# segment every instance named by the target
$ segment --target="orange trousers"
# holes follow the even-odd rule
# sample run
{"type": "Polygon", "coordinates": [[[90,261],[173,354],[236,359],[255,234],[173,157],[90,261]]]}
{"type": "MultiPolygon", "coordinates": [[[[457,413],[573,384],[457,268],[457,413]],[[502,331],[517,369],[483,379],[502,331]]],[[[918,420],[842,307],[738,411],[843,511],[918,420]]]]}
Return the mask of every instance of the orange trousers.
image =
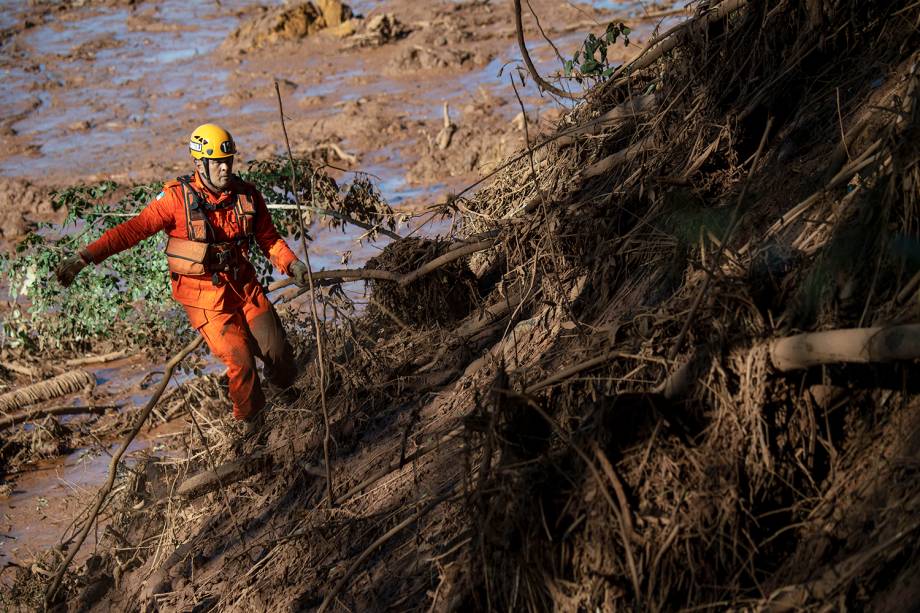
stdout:
{"type": "Polygon", "coordinates": [[[279,317],[259,285],[255,283],[246,288],[248,292],[238,309],[225,311],[215,311],[184,305],[191,323],[203,336],[213,355],[226,364],[229,381],[229,395],[233,405],[233,417],[238,420],[246,420],[252,418],[264,408],[265,398],[256,368],[255,357],[260,358],[264,365],[264,374],[276,386],[286,388],[293,384],[297,373],[292,349],[287,339],[279,317]]]}

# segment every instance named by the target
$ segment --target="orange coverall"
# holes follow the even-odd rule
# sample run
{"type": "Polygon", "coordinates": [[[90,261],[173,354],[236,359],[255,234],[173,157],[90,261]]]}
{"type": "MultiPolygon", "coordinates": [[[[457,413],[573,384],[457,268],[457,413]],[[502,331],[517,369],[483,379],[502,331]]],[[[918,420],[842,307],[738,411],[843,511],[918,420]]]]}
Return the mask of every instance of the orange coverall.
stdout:
{"type": "MultiPolygon", "coordinates": [[[[188,275],[171,272],[172,297],[184,306],[192,326],[202,334],[212,353],[226,365],[234,418],[244,420],[254,416],[264,407],[265,399],[259,380],[254,358],[259,356],[264,363],[266,376],[279,387],[290,387],[296,375],[293,353],[278,316],[257,280],[254,268],[248,259],[248,247],[245,241],[239,247],[239,267],[235,276],[225,272],[218,273],[219,283],[215,286],[211,275],[188,275]]],[[[125,250],[161,230],[174,237],[187,238],[183,190],[180,184],[167,184],[166,188],[135,217],[107,231],[97,240],[85,248],[85,252],[96,265],[114,254],[125,250]]],[[[275,229],[263,198],[254,186],[235,177],[229,189],[218,196],[207,190],[196,172],[191,185],[211,204],[219,205],[231,200],[236,193],[247,193],[254,199],[256,210],[253,232],[256,242],[277,269],[289,275],[289,266],[298,259],[275,229]]],[[[232,206],[204,212],[220,243],[245,236],[232,206]]]]}

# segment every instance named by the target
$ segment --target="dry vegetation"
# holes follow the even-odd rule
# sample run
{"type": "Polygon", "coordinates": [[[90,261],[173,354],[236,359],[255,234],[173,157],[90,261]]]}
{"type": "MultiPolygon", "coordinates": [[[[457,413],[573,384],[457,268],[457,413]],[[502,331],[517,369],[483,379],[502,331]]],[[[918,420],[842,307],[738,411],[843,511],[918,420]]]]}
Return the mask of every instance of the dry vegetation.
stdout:
{"type": "MultiPolygon", "coordinates": [[[[325,328],[333,484],[327,484],[322,459],[323,426],[316,363],[300,379],[301,398],[269,413],[266,447],[191,499],[181,497],[187,475],[237,458],[239,451],[225,425],[197,416],[208,445],[194,444],[185,460],[136,466],[108,508],[107,548],[69,576],[59,597],[112,609],[281,610],[615,610],[746,607],[761,610],[844,608],[890,610],[917,605],[920,420],[915,337],[909,328],[895,328],[879,352],[810,337],[788,352],[775,341],[803,332],[909,324],[917,318],[920,161],[918,33],[920,7],[916,3],[813,0],[804,3],[727,1],[651,46],[649,61],[602,84],[560,122],[558,133],[509,162],[472,196],[448,201],[464,240],[494,242],[448,276],[443,269],[398,289],[394,281],[374,280],[375,310],[325,328]],[[462,304],[444,295],[462,291],[462,304]]],[[[449,249],[444,243],[413,241],[384,252],[370,267],[404,273],[449,249]]],[[[21,595],[27,599],[34,574],[22,569],[21,595]]]]}

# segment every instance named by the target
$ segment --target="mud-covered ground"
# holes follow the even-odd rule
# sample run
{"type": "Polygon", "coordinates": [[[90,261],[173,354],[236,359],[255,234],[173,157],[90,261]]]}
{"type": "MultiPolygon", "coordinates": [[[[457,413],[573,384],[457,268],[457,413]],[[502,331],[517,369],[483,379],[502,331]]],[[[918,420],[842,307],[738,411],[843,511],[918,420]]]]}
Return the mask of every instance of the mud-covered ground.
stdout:
{"type": "MultiPolygon", "coordinates": [[[[14,237],[26,230],[27,219],[48,218],[47,188],[109,178],[123,183],[168,179],[189,169],[184,142],[195,125],[212,120],[231,127],[244,160],[282,154],[284,146],[273,82],[279,79],[294,154],[325,153],[333,164],[376,174],[390,200],[422,202],[476,177],[522,144],[521,110],[508,84],[518,55],[509,5],[492,2],[353,2],[355,18],[305,37],[232,36],[236,29],[260,16],[259,3],[246,0],[192,3],[166,0],[139,2],[6,3],[0,23],[0,63],[5,85],[0,101],[5,111],[0,119],[0,205],[3,237],[14,237]],[[445,102],[457,130],[448,148],[438,149],[445,102]],[[356,158],[342,161],[329,144],[356,158]]],[[[643,15],[640,3],[576,3],[542,0],[531,4],[544,19],[544,30],[567,58],[591,29],[600,31],[612,16],[643,15]]],[[[546,127],[557,117],[560,105],[528,85],[521,90],[530,120],[546,127]]],[[[558,71],[561,64],[536,30],[530,35],[534,57],[547,72],[558,71]]],[[[610,61],[628,56],[643,42],[643,32],[656,20],[641,20],[631,48],[618,47],[610,61]]]]}
{"type": "MultiPolygon", "coordinates": [[[[126,184],[167,179],[189,170],[185,141],[192,128],[208,120],[223,123],[234,132],[244,161],[285,153],[273,83],[279,81],[293,153],[324,159],[343,170],[369,172],[391,203],[410,210],[437,200],[477,179],[524,144],[525,122],[531,138],[552,127],[567,104],[537,92],[529,80],[519,86],[520,104],[508,82],[520,64],[509,5],[495,2],[353,2],[355,16],[339,25],[301,38],[267,40],[233,34],[264,13],[253,1],[192,2],[148,1],[0,3],[0,69],[4,84],[0,97],[0,239],[6,252],[38,221],[60,222],[64,211],[52,211],[50,194],[55,188],[110,179],[126,184]],[[452,127],[445,141],[445,113],[452,127]]],[[[155,374],[148,357],[141,355],[89,368],[98,383],[92,396],[73,396],[44,404],[109,404],[129,411],[120,415],[64,417],[64,431],[51,423],[4,434],[5,475],[0,495],[1,558],[27,566],[39,550],[56,543],[103,478],[114,442],[129,422],[130,408],[142,404],[155,374]]],[[[609,58],[615,62],[634,54],[657,19],[643,19],[639,3],[575,3],[541,0],[532,3],[546,33],[567,57],[591,30],[600,31],[614,15],[635,27],[630,48],[618,47],[609,58]]],[[[170,454],[191,426],[173,410],[131,449],[170,454]]],[[[352,235],[319,231],[314,246],[321,265],[336,262],[342,253],[353,250],[352,235]]],[[[559,60],[537,31],[527,33],[533,56],[546,75],[560,70],[559,60]]],[[[0,393],[26,385],[36,378],[5,370],[0,393]]],[[[22,358],[5,352],[4,361],[22,358]]]]}

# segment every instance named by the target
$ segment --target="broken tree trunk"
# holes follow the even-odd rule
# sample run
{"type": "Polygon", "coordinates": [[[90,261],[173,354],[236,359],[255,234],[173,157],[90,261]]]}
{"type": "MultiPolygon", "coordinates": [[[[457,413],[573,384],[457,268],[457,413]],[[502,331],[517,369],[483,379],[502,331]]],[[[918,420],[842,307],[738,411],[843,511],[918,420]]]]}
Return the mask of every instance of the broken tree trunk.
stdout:
{"type": "Polygon", "coordinates": [[[218,466],[213,470],[207,470],[193,476],[182,483],[176,491],[177,495],[186,500],[192,500],[219,489],[223,485],[229,484],[268,470],[272,467],[272,458],[264,452],[258,452],[251,455],[218,466]]]}
{"type": "Polygon", "coordinates": [[[21,409],[26,406],[60,397],[86,389],[92,389],[95,385],[95,376],[83,370],[75,370],[54,377],[45,381],[40,382],[0,395],[0,411],[4,412],[21,409]]]}
{"type": "Polygon", "coordinates": [[[801,334],[774,341],[770,344],[770,359],[776,369],[783,372],[807,368],[812,366],[835,363],[867,363],[917,359],[920,355],[920,323],[885,327],[859,328],[801,334]]]}

